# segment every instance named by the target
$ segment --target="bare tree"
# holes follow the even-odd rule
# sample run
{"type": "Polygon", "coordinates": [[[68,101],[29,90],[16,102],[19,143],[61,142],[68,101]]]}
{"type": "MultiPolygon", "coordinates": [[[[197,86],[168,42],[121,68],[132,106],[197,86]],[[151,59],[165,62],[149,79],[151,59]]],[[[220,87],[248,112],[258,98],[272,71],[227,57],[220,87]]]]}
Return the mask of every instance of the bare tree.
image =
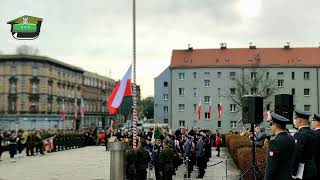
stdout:
{"type": "Polygon", "coordinates": [[[266,106],[272,102],[272,98],[277,91],[278,89],[277,83],[276,79],[272,78],[266,70],[258,69],[260,70],[254,69],[253,70],[250,74],[245,74],[240,77],[236,77],[233,79],[229,90],[225,93],[225,97],[235,104],[237,104],[240,108],[237,109],[238,112],[242,110],[242,101],[241,103],[242,96],[247,95],[259,95],[263,97],[265,106],[264,109],[266,109],[271,108],[266,106]]]}
{"type": "Polygon", "coordinates": [[[38,55],[39,53],[39,49],[28,45],[20,45],[22,46],[18,46],[16,49],[16,53],[22,55],[38,55]]]}

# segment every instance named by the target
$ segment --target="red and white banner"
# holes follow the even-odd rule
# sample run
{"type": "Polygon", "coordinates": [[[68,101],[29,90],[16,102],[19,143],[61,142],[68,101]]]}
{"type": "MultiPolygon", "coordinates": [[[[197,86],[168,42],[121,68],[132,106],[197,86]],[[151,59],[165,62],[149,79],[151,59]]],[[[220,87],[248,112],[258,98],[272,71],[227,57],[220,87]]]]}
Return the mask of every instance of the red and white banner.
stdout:
{"type": "Polygon", "coordinates": [[[115,88],[111,94],[108,99],[108,109],[109,115],[113,115],[117,113],[118,113],[120,105],[121,105],[122,101],[124,96],[132,96],[131,87],[132,66],[133,65],[130,65],[130,66],[126,73],[120,82],[118,82],[115,88]]]}
{"type": "Polygon", "coordinates": [[[45,150],[47,151],[51,151],[54,147],[53,138],[54,140],[55,136],[48,138],[44,140],[43,141],[45,150]]]}
{"type": "Polygon", "coordinates": [[[218,121],[221,121],[222,115],[222,102],[220,99],[220,103],[218,105],[218,121]]]}
{"type": "Polygon", "coordinates": [[[64,99],[62,99],[62,104],[61,113],[61,117],[63,121],[65,121],[66,113],[65,108],[64,99]]]}
{"type": "Polygon", "coordinates": [[[198,109],[198,121],[200,121],[202,110],[201,97],[199,102],[198,109]]]}
{"type": "Polygon", "coordinates": [[[84,118],[85,108],[83,98],[81,98],[80,110],[80,114],[81,118],[84,118]]]}
{"type": "Polygon", "coordinates": [[[267,121],[271,121],[272,117],[271,119],[271,115],[270,111],[266,111],[268,112],[264,112],[263,115],[263,119],[267,121]]]}
{"type": "Polygon", "coordinates": [[[212,114],[211,116],[212,112],[212,99],[210,99],[210,102],[208,114],[208,118],[210,121],[212,114]]]}

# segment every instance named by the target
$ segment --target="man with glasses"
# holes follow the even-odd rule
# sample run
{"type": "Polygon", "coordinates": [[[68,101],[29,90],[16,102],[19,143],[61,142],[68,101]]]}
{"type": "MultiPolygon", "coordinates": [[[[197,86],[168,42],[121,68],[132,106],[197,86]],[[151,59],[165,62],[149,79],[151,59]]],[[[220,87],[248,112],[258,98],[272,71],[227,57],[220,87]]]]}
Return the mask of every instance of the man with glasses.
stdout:
{"type": "Polygon", "coordinates": [[[265,180],[287,180],[291,179],[292,171],[293,158],[294,158],[295,145],[294,138],[286,132],[286,126],[290,121],[286,118],[277,114],[271,114],[272,119],[270,124],[272,133],[274,136],[270,139],[268,153],[266,170],[265,175],[265,180]]]}
{"type": "Polygon", "coordinates": [[[315,156],[314,158],[317,169],[317,179],[320,179],[320,115],[318,114],[314,114],[314,117],[312,121],[311,125],[315,132],[316,136],[316,143],[315,156]]]}
{"type": "Polygon", "coordinates": [[[295,110],[296,118],[295,116],[294,123],[295,127],[299,129],[294,135],[296,145],[295,158],[293,166],[293,178],[296,179],[298,178],[298,171],[299,169],[303,169],[303,173],[302,178],[304,180],[314,180],[316,177],[317,173],[316,166],[314,161],[316,136],[314,131],[311,130],[309,126],[309,120],[310,114],[307,114],[309,113],[303,111],[295,110]]]}

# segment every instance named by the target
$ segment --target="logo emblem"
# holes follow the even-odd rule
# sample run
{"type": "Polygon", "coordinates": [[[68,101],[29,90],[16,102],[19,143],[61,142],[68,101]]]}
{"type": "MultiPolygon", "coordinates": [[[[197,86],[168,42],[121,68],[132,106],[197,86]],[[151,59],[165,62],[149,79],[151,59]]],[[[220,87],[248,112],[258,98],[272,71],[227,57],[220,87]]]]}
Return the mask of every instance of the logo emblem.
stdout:
{"type": "Polygon", "coordinates": [[[37,38],[39,36],[40,32],[41,24],[43,19],[37,17],[25,15],[25,16],[20,17],[15,19],[8,22],[6,23],[11,25],[11,31],[12,35],[15,39],[22,40],[33,40],[37,38]]]}

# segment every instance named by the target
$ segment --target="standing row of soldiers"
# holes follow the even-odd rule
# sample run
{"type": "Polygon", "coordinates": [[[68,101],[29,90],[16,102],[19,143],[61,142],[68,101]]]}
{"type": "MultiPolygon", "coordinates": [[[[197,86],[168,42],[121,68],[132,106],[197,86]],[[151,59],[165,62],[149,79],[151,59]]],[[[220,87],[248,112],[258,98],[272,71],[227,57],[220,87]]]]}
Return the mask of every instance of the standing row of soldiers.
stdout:
{"type": "Polygon", "coordinates": [[[171,180],[176,171],[180,165],[185,164],[187,168],[185,176],[189,178],[196,164],[198,167],[198,178],[203,178],[207,164],[211,155],[211,147],[210,136],[203,132],[196,132],[191,129],[188,133],[178,130],[173,134],[169,134],[165,132],[152,143],[152,133],[140,134],[140,141],[137,149],[130,148],[126,153],[126,175],[128,180],[144,180],[147,176],[147,169],[153,167],[155,171],[156,180],[171,180]]]}

